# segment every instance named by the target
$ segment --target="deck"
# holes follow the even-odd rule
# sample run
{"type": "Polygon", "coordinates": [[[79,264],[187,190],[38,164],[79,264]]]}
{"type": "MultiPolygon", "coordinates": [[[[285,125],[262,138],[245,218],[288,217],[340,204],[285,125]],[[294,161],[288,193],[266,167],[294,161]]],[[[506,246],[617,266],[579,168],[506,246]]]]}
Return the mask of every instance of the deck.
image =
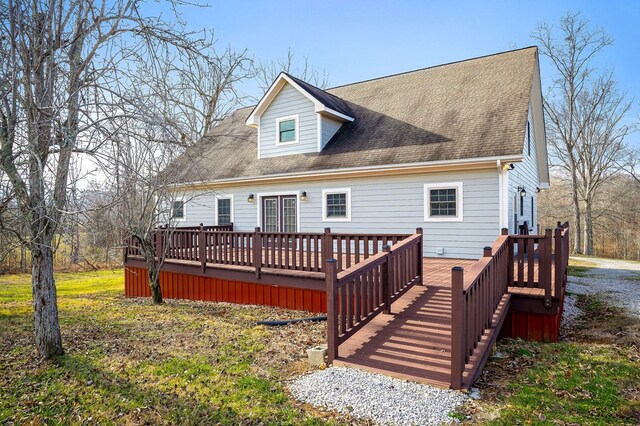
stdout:
{"type": "MultiPolygon", "coordinates": [[[[451,267],[456,266],[469,267],[478,261],[473,260],[430,258],[423,258],[425,286],[414,286],[394,303],[390,314],[380,314],[339,347],[339,355],[334,364],[351,366],[403,379],[411,380],[443,387],[449,387],[451,378],[451,305],[452,301],[451,284],[451,267]]],[[[478,370],[481,359],[481,355],[472,358],[464,370],[463,387],[469,387],[478,370]]],[[[489,339],[489,329],[485,341],[489,339]]],[[[477,352],[482,352],[482,344],[477,352]]]]}
{"type": "MultiPolygon", "coordinates": [[[[559,227],[553,236],[549,230],[543,235],[528,236],[508,235],[505,229],[492,247],[485,247],[479,260],[422,258],[423,237],[421,228],[412,235],[390,235],[332,234],[328,228],[323,234],[274,234],[211,230],[184,230],[172,235],[158,232],[155,244],[156,254],[169,246],[161,271],[161,287],[166,297],[268,305],[328,313],[328,363],[347,365],[396,377],[449,388],[462,389],[470,387],[481,371],[499,334],[541,340],[555,340],[559,326],[568,258],[568,226],[559,227]]],[[[130,243],[125,249],[125,293],[129,296],[149,296],[149,287],[145,283],[145,263],[140,255],[140,248],[130,243]]]]}

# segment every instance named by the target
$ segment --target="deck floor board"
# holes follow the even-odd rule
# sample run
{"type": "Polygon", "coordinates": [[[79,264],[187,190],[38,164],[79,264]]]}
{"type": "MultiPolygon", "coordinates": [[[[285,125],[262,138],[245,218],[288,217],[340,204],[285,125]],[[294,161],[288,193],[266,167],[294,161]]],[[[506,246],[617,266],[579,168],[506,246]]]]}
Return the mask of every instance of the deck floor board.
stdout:
{"type": "MultiPolygon", "coordinates": [[[[449,387],[451,378],[451,291],[450,287],[451,271],[452,266],[469,267],[477,261],[471,260],[425,258],[423,262],[425,286],[414,286],[391,306],[391,314],[380,314],[340,346],[335,364],[351,366],[403,379],[407,379],[442,387],[449,387]]],[[[473,355],[463,375],[463,385],[469,386],[482,357],[478,355],[473,355]]],[[[487,350],[481,342],[478,352],[487,350]]],[[[483,340],[488,340],[490,330],[486,330],[487,337],[483,340]]]]}

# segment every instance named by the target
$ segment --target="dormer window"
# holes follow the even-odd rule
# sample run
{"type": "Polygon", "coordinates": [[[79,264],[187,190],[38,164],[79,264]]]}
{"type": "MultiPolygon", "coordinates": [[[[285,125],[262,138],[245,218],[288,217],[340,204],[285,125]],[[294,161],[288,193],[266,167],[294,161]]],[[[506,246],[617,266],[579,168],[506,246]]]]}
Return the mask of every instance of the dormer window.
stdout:
{"type": "Polygon", "coordinates": [[[283,117],[276,119],[276,124],[277,144],[293,144],[298,142],[298,115],[283,117]]]}

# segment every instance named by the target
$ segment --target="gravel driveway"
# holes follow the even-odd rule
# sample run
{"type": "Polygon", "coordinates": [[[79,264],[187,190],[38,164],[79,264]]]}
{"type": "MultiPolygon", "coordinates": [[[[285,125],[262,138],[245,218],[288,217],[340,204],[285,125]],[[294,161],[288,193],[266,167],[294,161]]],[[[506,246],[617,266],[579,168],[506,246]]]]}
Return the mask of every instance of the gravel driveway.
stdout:
{"type": "Polygon", "coordinates": [[[568,276],[567,292],[579,294],[601,294],[609,297],[611,303],[627,310],[634,315],[640,316],[640,262],[607,259],[574,257],[578,260],[597,265],[586,272],[584,277],[568,276]]]}

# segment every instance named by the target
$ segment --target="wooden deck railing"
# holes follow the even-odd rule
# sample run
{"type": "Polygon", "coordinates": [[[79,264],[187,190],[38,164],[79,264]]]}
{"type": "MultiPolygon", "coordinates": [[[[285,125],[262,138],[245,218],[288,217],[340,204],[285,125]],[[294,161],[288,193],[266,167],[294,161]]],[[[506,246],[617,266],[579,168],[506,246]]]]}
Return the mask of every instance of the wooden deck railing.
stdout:
{"type": "MultiPolygon", "coordinates": [[[[569,249],[569,226],[566,222],[554,231],[547,229],[544,235],[508,235],[508,229],[502,229],[502,234],[494,243],[492,247],[485,247],[483,257],[465,272],[463,268],[457,266],[452,269],[452,300],[451,315],[452,319],[451,376],[451,384],[454,389],[461,388],[465,367],[490,328],[505,296],[509,293],[509,287],[532,287],[544,289],[544,307],[551,307],[553,298],[561,298],[566,281],[569,249]],[[552,268],[555,268],[555,287],[552,293],[552,268]]],[[[499,330],[491,330],[494,334],[499,330]]],[[[504,309],[500,313],[506,313],[504,309]]]]}
{"type": "Polygon", "coordinates": [[[568,223],[562,224],[558,223],[556,230],[547,229],[543,235],[511,235],[509,239],[511,257],[515,260],[508,265],[509,286],[527,288],[537,288],[544,289],[544,303],[546,307],[551,306],[552,298],[561,298],[562,280],[567,281],[563,277],[566,273],[566,267],[568,260],[569,241],[568,237],[569,227],[568,223]],[[555,280],[552,284],[552,268],[556,268],[555,280]]]}
{"type": "Polygon", "coordinates": [[[483,257],[465,273],[463,268],[458,266],[452,268],[452,302],[451,313],[452,319],[451,378],[452,388],[457,389],[462,388],[462,379],[465,366],[485,334],[486,329],[491,326],[494,315],[504,295],[508,293],[508,281],[506,272],[508,268],[508,263],[512,261],[509,250],[509,235],[502,235],[494,243],[493,247],[485,247],[483,257]]]}
{"type": "MultiPolygon", "coordinates": [[[[279,269],[314,272],[324,272],[326,259],[336,258],[338,271],[344,270],[381,252],[383,246],[395,244],[409,236],[400,234],[382,234],[376,235],[354,234],[335,234],[327,227],[323,233],[273,233],[261,232],[259,227],[252,232],[233,231],[233,225],[216,227],[201,227],[160,228],[155,231],[153,239],[156,259],[163,254],[165,260],[200,262],[204,271],[208,264],[231,265],[253,267],[258,278],[263,268],[279,269]]],[[[138,242],[134,238],[129,238],[124,248],[124,258],[142,256],[138,242]]]]}
{"type": "Polygon", "coordinates": [[[328,362],[331,363],[338,355],[338,347],[380,313],[390,311],[391,304],[414,284],[423,282],[422,253],[423,235],[419,227],[415,234],[391,246],[385,244],[381,250],[342,272],[338,272],[338,260],[334,258],[326,260],[326,272],[325,276],[327,296],[328,345],[328,362]]]}

